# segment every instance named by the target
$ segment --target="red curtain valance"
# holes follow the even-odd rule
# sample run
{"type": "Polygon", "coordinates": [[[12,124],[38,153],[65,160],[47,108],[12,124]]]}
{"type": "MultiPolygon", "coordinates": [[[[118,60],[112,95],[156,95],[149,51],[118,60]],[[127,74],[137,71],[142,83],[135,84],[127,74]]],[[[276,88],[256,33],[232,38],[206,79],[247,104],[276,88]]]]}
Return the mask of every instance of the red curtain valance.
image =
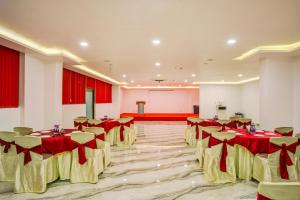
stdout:
{"type": "Polygon", "coordinates": [[[85,102],[85,92],[86,88],[93,89],[95,89],[95,102],[98,103],[111,103],[112,101],[112,85],[96,79],[81,74],[64,68],[63,71],[63,86],[62,93],[63,91],[62,100],[63,104],[84,104],[85,102]]]}
{"type": "Polygon", "coordinates": [[[19,103],[19,52],[8,48],[3,46],[0,46],[0,108],[7,108],[18,107],[19,103]]]}

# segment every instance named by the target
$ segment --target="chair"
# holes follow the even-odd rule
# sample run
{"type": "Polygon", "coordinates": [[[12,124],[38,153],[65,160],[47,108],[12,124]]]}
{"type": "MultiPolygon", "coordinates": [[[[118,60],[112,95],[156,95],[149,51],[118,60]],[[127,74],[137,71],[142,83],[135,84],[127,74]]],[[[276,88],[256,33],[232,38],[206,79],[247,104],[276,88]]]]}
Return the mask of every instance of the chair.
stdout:
{"type": "Polygon", "coordinates": [[[97,149],[97,145],[94,133],[82,132],[71,132],[71,140],[74,144],[74,148],[72,151],[72,161],[70,179],[71,183],[87,182],[92,183],[98,183],[98,176],[103,170],[103,155],[101,149],[97,149]]]}
{"type": "Polygon", "coordinates": [[[298,138],[290,137],[282,137],[278,138],[270,138],[269,153],[267,154],[259,154],[255,155],[254,159],[253,170],[253,178],[260,182],[291,182],[297,180],[297,176],[295,164],[296,160],[295,155],[297,148],[298,142],[298,138]],[[279,156],[282,155],[283,157],[279,156]]]}
{"type": "Polygon", "coordinates": [[[90,119],[86,116],[78,116],[77,119],[86,120],[90,119]]]}
{"type": "Polygon", "coordinates": [[[187,138],[188,139],[187,142],[190,146],[195,147],[197,146],[197,142],[199,141],[200,137],[200,130],[201,122],[203,122],[203,120],[198,118],[195,119],[195,120],[191,122],[191,126],[189,130],[188,129],[187,138]]]}
{"type": "Polygon", "coordinates": [[[33,131],[33,129],[28,127],[15,127],[14,126],[13,131],[18,133],[19,136],[23,136],[31,134],[33,131]]]}
{"type": "Polygon", "coordinates": [[[75,119],[74,120],[74,126],[77,130],[81,131],[86,127],[88,126],[88,119],[84,118],[77,118],[75,119]]]}
{"type": "Polygon", "coordinates": [[[209,148],[205,149],[205,154],[204,163],[207,167],[204,171],[205,176],[207,177],[208,181],[215,183],[219,183],[236,182],[235,155],[235,150],[234,146],[235,138],[235,133],[223,132],[219,132],[217,133],[212,133],[209,142],[209,148]]]}
{"type": "Polygon", "coordinates": [[[237,123],[238,126],[236,127],[240,128],[247,129],[247,127],[251,125],[251,122],[252,120],[248,118],[240,118],[237,123]]]}
{"type": "Polygon", "coordinates": [[[102,122],[101,120],[93,119],[88,119],[87,122],[88,127],[95,127],[99,126],[102,122]]]}
{"type": "Polygon", "coordinates": [[[293,127],[278,127],[276,128],[275,128],[274,132],[282,135],[283,136],[293,136],[293,127]]]}
{"type": "Polygon", "coordinates": [[[261,182],[258,187],[258,189],[257,200],[300,200],[300,182],[275,182],[277,183],[271,182],[261,182]]]}
{"type": "Polygon", "coordinates": [[[88,127],[90,128],[85,128],[86,133],[87,132],[94,133],[96,137],[97,148],[102,150],[104,152],[102,152],[104,156],[104,161],[103,159],[104,164],[104,168],[107,168],[111,161],[110,158],[110,145],[109,143],[105,141],[105,136],[106,134],[103,128],[95,127],[88,127]]]}
{"type": "Polygon", "coordinates": [[[298,134],[295,134],[295,137],[300,138],[300,133],[296,133],[298,134]]]}
{"type": "Polygon", "coordinates": [[[131,121],[125,118],[120,118],[118,121],[119,125],[117,126],[115,130],[116,136],[116,145],[119,146],[125,147],[129,147],[133,144],[135,140],[135,136],[134,131],[131,127],[131,121]]]}
{"type": "Polygon", "coordinates": [[[220,131],[222,128],[218,126],[204,127],[200,126],[200,130],[201,136],[200,134],[200,139],[197,143],[196,152],[196,158],[198,159],[200,168],[203,168],[203,161],[204,157],[205,149],[208,148],[208,144],[210,135],[213,133],[220,131]]]}
{"type": "Polygon", "coordinates": [[[236,126],[235,122],[230,121],[232,120],[228,120],[224,119],[226,120],[217,120],[217,121],[222,127],[222,131],[223,131],[227,128],[236,128],[236,126]]]}
{"type": "Polygon", "coordinates": [[[190,136],[190,134],[192,130],[191,131],[192,125],[193,123],[197,122],[201,122],[202,120],[198,118],[194,117],[188,117],[187,120],[187,126],[185,130],[185,139],[186,143],[190,144],[189,143],[191,139],[190,136]]]}
{"type": "Polygon", "coordinates": [[[43,154],[41,144],[41,138],[37,137],[27,136],[19,136],[15,137],[15,141],[17,152],[19,157],[16,170],[15,183],[15,192],[18,193],[27,192],[42,193],[46,191],[47,187],[47,183],[52,182],[58,178],[57,165],[55,157],[50,154],[43,154]]]}
{"type": "Polygon", "coordinates": [[[18,158],[15,145],[15,136],[17,136],[17,132],[11,132],[1,131],[0,134],[0,161],[0,181],[13,181],[15,180],[16,166],[17,161],[18,163],[18,158]]]}

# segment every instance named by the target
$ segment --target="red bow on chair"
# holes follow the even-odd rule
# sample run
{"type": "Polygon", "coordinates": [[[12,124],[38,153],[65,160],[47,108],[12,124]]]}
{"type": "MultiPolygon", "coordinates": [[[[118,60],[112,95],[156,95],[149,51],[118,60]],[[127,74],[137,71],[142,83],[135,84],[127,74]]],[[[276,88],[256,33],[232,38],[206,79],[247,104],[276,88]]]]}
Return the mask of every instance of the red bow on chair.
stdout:
{"type": "Polygon", "coordinates": [[[194,123],[192,121],[188,120],[187,121],[187,125],[192,125],[194,123]]]}
{"type": "Polygon", "coordinates": [[[211,148],[213,146],[223,143],[222,147],[220,163],[220,170],[223,172],[227,172],[227,163],[226,159],[228,154],[227,148],[227,144],[231,146],[233,146],[235,143],[235,138],[228,140],[227,139],[223,140],[223,141],[213,137],[210,137],[209,142],[209,148],[211,148]]]}
{"type": "Polygon", "coordinates": [[[273,143],[270,143],[269,150],[269,154],[280,150],[280,158],[279,162],[280,166],[280,175],[282,179],[289,179],[289,175],[288,173],[287,166],[289,166],[293,165],[293,162],[291,158],[289,157],[288,152],[289,151],[293,153],[293,155],[296,151],[296,147],[297,149],[298,142],[296,142],[287,146],[284,142],[281,146],[280,146],[273,143]]]}
{"type": "Polygon", "coordinates": [[[79,162],[81,165],[85,163],[87,161],[85,153],[85,147],[92,148],[90,149],[95,149],[97,148],[96,139],[94,139],[90,141],[83,144],[81,144],[75,141],[72,141],[74,146],[73,149],[78,148],[78,152],[79,162]]]}
{"type": "Polygon", "coordinates": [[[74,126],[79,128],[76,128],[81,131],[82,131],[83,126],[88,126],[88,122],[87,121],[83,122],[74,121],[74,126]]]}
{"type": "Polygon", "coordinates": [[[1,146],[4,146],[4,150],[3,151],[4,153],[8,153],[9,148],[10,150],[11,144],[15,144],[13,140],[13,142],[8,142],[1,139],[0,138],[0,142],[1,146]]]}
{"type": "Polygon", "coordinates": [[[124,135],[125,125],[126,127],[130,127],[130,126],[132,122],[130,121],[129,121],[125,123],[118,122],[117,126],[120,126],[120,140],[123,141],[124,141],[124,135]]]}
{"type": "Polygon", "coordinates": [[[32,159],[31,160],[31,155],[30,153],[31,151],[36,153],[38,154],[42,154],[42,146],[40,145],[30,148],[20,147],[22,146],[16,145],[16,149],[17,153],[18,154],[23,152],[24,154],[24,165],[25,165],[31,161],[32,159]]]}
{"type": "Polygon", "coordinates": [[[201,124],[201,122],[191,122],[191,126],[194,127],[192,126],[196,126],[196,138],[198,141],[199,137],[199,127],[201,124]]]}
{"type": "Polygon", "coordinates": [[[95,136],[96,138],[101,140],[104,141],[105,141],[105,133],[101,133],[103,134],[99,134],[95,136]]]}
{"type": "Polygon", "coordinates": [[[243,129],[246,129],[247,127],[247,126],[251,125],[251,121],[247,122],[241,122],[239,121],[237,122],[239,126],[243,126],[243,129]]]}
{"type": "Polygon", "coordinates": [[[280,132],[276,130],[275,130],[275,133],[277,133],[281,135],[288,136],[292,136],[293,134],[293,130],[288,132],[283,132],[285,133],[281,132],[280,132]]]}
{"type": "Polygon", "coordinates": [[[204,139],[211,136],[211,134],[205,131],[202,131],[202,139],[204,139]]]}

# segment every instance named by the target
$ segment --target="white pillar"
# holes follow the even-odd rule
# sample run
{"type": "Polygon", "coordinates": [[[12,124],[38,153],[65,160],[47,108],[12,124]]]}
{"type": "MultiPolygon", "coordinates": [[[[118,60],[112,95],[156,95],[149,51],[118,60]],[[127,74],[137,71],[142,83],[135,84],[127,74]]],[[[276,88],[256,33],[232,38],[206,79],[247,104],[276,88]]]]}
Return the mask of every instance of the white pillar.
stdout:
{"type": "Polygon", "coordinates": [[[30,53],[25,53],[24,80],[24,92],[23,103],[21,113],[21,121],[23,126],[31,127],[35,130],[49,129],[53,127],[54,124],[62,124],[62,96],[62,60],[54,60],[47,58],[47,59],[42,56],[38,56],[30,53]]]}
{"type": "Polygon", "coordinates": [[[260,68],[260,121],[262,129],[272,130],[276,127],[283,126],[293,126],[293,73],[292,62],[290,57],[276,56],[269,56],[261,59],[260,68]]]}
{"type": "Polygon", "coordinates": [[[295,58],[294,58],[293,62],[294,72],[293,71],[294,79],[294,116],[294,129],[296,133],[300,133],[300,56],[299,56],[295,58]]]}

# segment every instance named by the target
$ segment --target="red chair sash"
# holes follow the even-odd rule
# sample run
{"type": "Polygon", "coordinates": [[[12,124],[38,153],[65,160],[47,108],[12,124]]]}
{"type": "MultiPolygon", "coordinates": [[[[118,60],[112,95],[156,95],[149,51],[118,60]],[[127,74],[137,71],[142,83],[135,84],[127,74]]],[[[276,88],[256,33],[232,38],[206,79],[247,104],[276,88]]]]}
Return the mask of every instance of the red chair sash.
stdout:
{"type": "Polygon", "coordinates": [[[100,123],[91,123],[87,122],[87,126],[90,127],[101,127],[101,123],[102,125],[101,121],[100,123]]]}
{"type": "Polygon", "coordinates": [[[81,165],[85,163],[87,161],[85,153],[85,147],[91,148],[92,149],[96,149],[97,147],[96,143],[96,139],[94,139],[90,141],[83,144],[81,144],[75,141],[71,141],[73,142],[73,147],[74,145],[73,149],[78,148],[78,152],[79,162],[81,165]]]}
{"type": "Polygon", "coordinates": [[[124,135],[125,125],[127,127],[131,127],[129,126],[133,123],[130,121],[129,121],[125,123],[118,122],[117,126],[120,126],[120,141],[124,141],[124,135]]]}
{"type": "Polygon", "coordinates": [[[271,200],[271,199],[262,195],[258,193],[257,194],[257,200],[271,200]]]}
{"type": "Polygon", "coordinates": [[[198,141],[199,137],[199,127],[201,124],[201,122],[191,122],[191,126],[194,127],[195,125],[196,129],[196,138],[198,141]]]}
{"type": "Polygon", "coordinates": [[[187,125],[192,125],[193,122],[189,120],[187,120],[187,125]]]}
{"type": "Polygon", "coordinates": [[[233,129],[236,128],[236,122],[232,121],[231,121],[227,123],[222,123],[224,124],[220,123],[219,122],[219,126],[222,126],[222,131],[226,130],[226,127],[233,129]]]}
{"type": "Polygon", "coordinates": [[[211,136],[211,134],[205,131],[202,131],[202,139],[204,139],[211,136]]]}
{"type": "Polygon", "coordinates": [[[16,145],[16,148],[17,154],[22,153],[24,153],[24,165],[28,164],[32,159],[31,156],[30,152],[34,152],[38,154],[42,154],[42,146],[40,145],[30,148],[20,147],[22,146],[16,145]]]}
{"type": "Polygon", "coordinates": [[[87,121],[83,122],[74,121],[74,127],[77,127],[78,130],[82,131],[83,126],[87,126],[86,127],[88,126],[88,122],[87,121]]]}
{"type": "Polygon", "coordinates": [[[223,140],[223,141],[213,137],[210,137],[209,142],[209,148],[211,148],[211,147],[222,143],[221,157],[220,162],[220,170],[223,172],[227,172],[227,163],[226,159],[228,154],[227,147],[227,145],[233,146],[235,143],[235,138],[228,140],[227,139],[223,140]]]}
{"type": "Polygon", "coordinates": [[[238,126],[243,126],[243,129],[246,129],[247,127],[247,126],[251,125],[251,121],[247,122],[242,122],[238,121],[237,124],[238,122],[238,126]]]}
{"type": "Polygon", "coordinates": [[[13,142],[8,142],[1,139],[0,140],[0,145],[3,146],[4,146],[4,150],[3,151],[4,153],[8,153],[9,148],[10,150],[11,144],[15,144],[13,140],[13,142]]]}
{"type": "Polygon", "coordinates": [[[105,133],[101,133],[103,134],[99,134],[95,136],[96,138],[101,140],[104,141],[105,141],[105,133]]]}
{"type": "Polygon", "coordinates": [[[296,151],[296,147],[297,149],[298,142],[296,142],[287,146],[284,142],[281,146],[271,143],[270,142],[269,151],[270,154],[276,152],[276,151],[280,151],[280,157],[279,161],[280,169],[280,175],[282,179],[289,179],[289,175],[288,173],[287,166],[289,166],[293,165],[293,162],[291,158],[289,157],[288,152],[289,151],[294,154],[296,151]]]}
{"type": "Polygon", "coordinates": [[[288,132],[285,132],[283,133],[276,130],[275,129],[275,133],[277,133],[281,135],[288,136],[292,136],[293,134],[293,130],[288,132]]]}

